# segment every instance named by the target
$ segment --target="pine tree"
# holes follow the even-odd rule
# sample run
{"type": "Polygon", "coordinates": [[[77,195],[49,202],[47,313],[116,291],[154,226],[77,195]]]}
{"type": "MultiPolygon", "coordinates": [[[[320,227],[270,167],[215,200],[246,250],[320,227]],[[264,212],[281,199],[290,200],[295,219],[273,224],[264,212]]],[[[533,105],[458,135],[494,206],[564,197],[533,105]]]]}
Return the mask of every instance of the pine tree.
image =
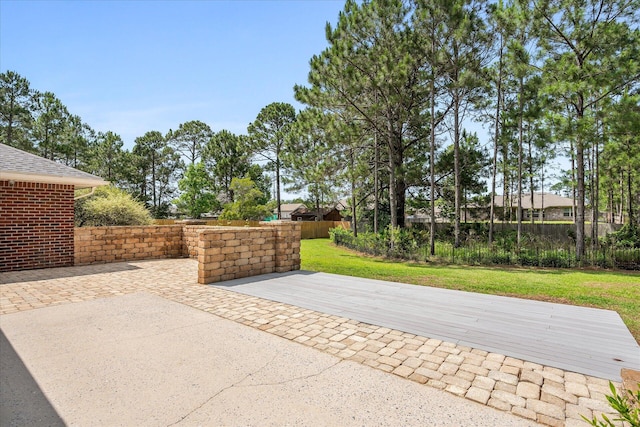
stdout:
{"type": "Polygon", "coordinates": [[[638,20],[637,12],[640,8],[640,0],[567,0],[560,2],[545,0],[533,1],[544,64],[545,92],[556,99],[560,112],[567,112],[564,123],[560,123],[568,133],[575,154],[577,198],[576,205],[576,257],[582,259],[585,253],[585,154],[590,133],[588,115],[597,104],[605,98],[622,91],[629,83],[640,78],[640,38],[638,29],[631,26],[638,20]]]}
{"type": "Polygon", "coordinates": [[[275,172],[276,186],[277,218],[281,219],[281,174],[284,169],[282,158],[286,151],[286,142],[289,131],[296,118],[296,113],[294,107],[286,103],[275,102],[268,105],[261,110],[255,121],[248,126],[248,138],[250,142],[250,150],[260,159],[268,161],[267,167],[275,172]]]}

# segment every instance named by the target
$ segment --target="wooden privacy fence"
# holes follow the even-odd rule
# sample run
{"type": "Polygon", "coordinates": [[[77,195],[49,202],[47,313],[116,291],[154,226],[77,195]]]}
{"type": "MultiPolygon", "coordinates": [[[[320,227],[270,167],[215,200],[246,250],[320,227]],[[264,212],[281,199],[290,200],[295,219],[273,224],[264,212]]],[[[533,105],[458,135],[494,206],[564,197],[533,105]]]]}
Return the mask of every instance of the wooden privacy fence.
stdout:
{"type": "MultiPolygon", "coordinates": [[[[342,221],[299,221],[302,227],[301,230],[301,239],[328,238],[329,236],[329,229],[336,228],[341,228],[349,230],[351,226],[350,222],[342,221]]],[[[222,226],[245,227],[256,227],[260,226],[260,221],[247,221],[239,220],[235,221],[219,220],[206,220],[206,226],[222,226]]],[[[171,225],[176,224],[176,220],[172,219],[158,219],[154,221],[154,225],[171,225]]]]}
{"type": "Polygon", "coordinates": [[[336,228],[350,229],[350,222],[342,221],[300,221],[302,226],[301,233],[301,239],[328,238],[329,236],[329,229],[336,228]]]}

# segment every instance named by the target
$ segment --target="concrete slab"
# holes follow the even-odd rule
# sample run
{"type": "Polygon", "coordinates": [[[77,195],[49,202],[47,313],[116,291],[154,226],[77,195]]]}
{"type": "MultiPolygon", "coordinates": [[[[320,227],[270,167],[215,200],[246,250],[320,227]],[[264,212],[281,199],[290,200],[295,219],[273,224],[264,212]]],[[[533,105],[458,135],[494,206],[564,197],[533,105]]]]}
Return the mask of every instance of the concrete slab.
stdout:
{"type": "Polygon", "coordinates": [[[0,425],[37,425],[46,419],[71,425],[358,425],[451,425],[523,426],[535,424],[506,413],[348,361],[306,347],[145,292],[49,307],[3,315],[0,326],[8,341],[2,343],[0,425]],[[7,395],[21,396],[12,400],[7,395]]]}

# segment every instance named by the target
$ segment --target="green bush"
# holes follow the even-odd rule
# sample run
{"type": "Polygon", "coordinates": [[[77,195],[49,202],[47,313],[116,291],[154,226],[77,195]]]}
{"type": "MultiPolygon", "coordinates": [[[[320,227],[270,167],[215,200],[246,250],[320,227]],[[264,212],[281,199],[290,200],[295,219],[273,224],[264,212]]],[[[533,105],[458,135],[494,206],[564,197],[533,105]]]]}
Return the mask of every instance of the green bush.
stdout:
{"type": "Polygon", "coordinates": [[[539,261],[539,265],[542,267],[563,268],[567,268],[571,267],[571,260],[566,252],[554,251],[546,251],[541,254],[539,261]]]}
{"type": "Polygon", "coordinates": [[[273,208],[267,205],[260,204],[263,194],[254,181],[247,177],[244,178],[233,178],[230,185],[230,190],[234,192],[235,198],[233,202],[225,204],[224,208],[219,219],[230,220],[262,220],[270,215],[273,208]]]}
{"type": "Polygon", "coordinates": [[[640,248],[640,228],[626,224],[621,229],[616,232],[609,234],[608,237],[615,248],[640,248]]]}
{"type": "Polygon", "coordinates": [[[618,417],[611,420],[604,414],[601,415],[602,421],[594,417],[591,420],[583,416],[581,417],[595,427],[616,427],[613,421],[619,421],[626,424],[620,424],[635,427],[640,427],[640,389],[635,392],[626,389],[624,394],[620,395],[613,384],[609,381],[609,386],[613,394],[606,396],[609,403],[610,407],[618,413],[618,417]]]}
{"type": "Polygon", "coordinates": [[[513,264],[513,261],[511,257],[511,254],[507,252],[508,253],[493,253],[488,256],[487,259],[490,264],[505,265],[509,265],[513,264]]]}
{"type": "Polygon", "coordinates": [[[514,230],[506,230],[502,231],[498,231],[495,236],[494,241],[494,245],[501,249],[505,251],[512,251],[516,246],[517,236],[517,232],[514,230]]]}
{"type": "Polygon", "coordinates": [[[604,244],[595,250],[589,250],[580,263],[576,258],[572,245],[566,246],[531,235],[525,234],[522,245],[518,248],[515,231],[497,233],[494,245],[489,245],[483,240],[471,236],[457,249],[449,239],[436,239],[435,257],[429,254],[429,232],[422,229],[393,229],[389,227],[378,234],[372,233],[359,233],[356,238],[351,231],[336,229],[331,231],[331,238],[335,243],[363,253],[372,255],[421,261],[439,260],[443,262],[482,265],[519,265],[527,267],[560,268],[571,268],[581,264],[609,268],[640,270],[640,248],[621,247],[616,249],[609,244],[604,244]]]}
{"type": "Polygon", "coordinates": [[[631,248],[627,249],[616,249],[612,250],[612,258],[617,268],[622,268],[627,269],[636,270],[640,269],[640,248],[636,249],[631,248]]]}
{"type": "Polygon", "coordinates": [[[462,257],[465,262],[469,264],[476,265],[482,265],[487,263],[488,254],[478,251],[465,251],[464,256],[462,257]]]}
{"type": "Polygon", "coordinates": [[[598,252],[595,257],[593,264],[598,267],[603,268],[612,268],[616,266],[610,256],[607,256],[605,252],[598,252]]]}
{"type": "Polygon", "coordinates": [[[522,250],[518,255],[519,264],[523,266],[538,266],[539,264],[539,259],[538,254],[532,251],[522,250]]]}
{"type": "Polygon", "coordinates": [[[93,195],[75,201],[75,225],[79,227],[84,226],[111,226],[144,225],[152,223],[153,220],[149,212],[142,203],[133,199],[132,196],[124,191],[112,186],[104,186],[96,189],[93,195]]]}

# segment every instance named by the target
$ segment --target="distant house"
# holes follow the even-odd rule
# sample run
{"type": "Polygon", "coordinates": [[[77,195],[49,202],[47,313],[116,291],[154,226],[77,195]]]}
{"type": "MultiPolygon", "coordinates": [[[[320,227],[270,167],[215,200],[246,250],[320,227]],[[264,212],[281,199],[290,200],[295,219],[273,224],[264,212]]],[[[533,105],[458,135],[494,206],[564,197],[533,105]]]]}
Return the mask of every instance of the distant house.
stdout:
{"type": "MultiPolygon", "coordinates": [[[[549,193],[534,193],[533,206],[531,202],[531,193],[523,194],[521,206],[523,221],[530,221],[532,217],[536,221],[574,221],[573,199],[549,193]]],[[[476,203],[471,203],[461,209],[461,221],[488,221],[490,216],[490,203],[481,206],[476,203]]],[[[408,223],[428,223],[430,216],[428,210],[420,210],[406,217],[408,223]]],[[[494,199],[494,219],[503,220],[505,216],[503,206],[505,198],[501,195],[496,195],[494,199]]],[[[511,213],[511,220],[515,220],[517,216],[518,205],[517,200],[517,195],[512,195],[508,200],[507,208],[511,213]]],[[[443,215],[440,207],[436,205],[435,210],[436,222],[445,222],[450,220],[443,215]]],[[[586,212],[587,218],[590,212],[586,212]]]]}
{"type": "MultiPolygon", "coordinates": [[[[548,193],[533,193],[533,206],[531,202],[531,193],[522,195],[521,206],[523,220],[531,220],[532,215],[534,220],[557,221],[570,221],[574,220],[574,199],[548,193]]],[[[518,207],[517,195],[512,195],[507,204],[508,208],[512,211],[512,218],[516,218],[518,207]]],[[[504,205],[504,196],[495,196],[494,203],[497,215],[502,216],[502,209],[504,205]]]]}
{"type": "MultiPolygon", "coordinates": [[[[281,219],[284,220],[290,220],[292,212],[293,212],[301,208],[306,208],[305,204],[299,203],[293,203],[291,204],[282,204],[280,205],[281,213],[281,219]]],[[[277,209],[274,209],[274,214],[278,215],[277,214],[277,209]]]]}
{"type": "Polygon", "coordinates": [[[342,221],[342,216],[339,210],[334,207],[328,208],[321,208],[319,213],[314,208],[313,210],[309,209],[305,206],[306,207],[302,207],[291,213],[291,221],[342,221]]]}
{"type": "MultiPolygon", "coordinates": [[[[408,224],[413,224],[430,223],[430,209],[418,209],[410,214],[406,215],[405,222],[408,224]]],[[[448,219],[443,215],[442,210],[440,206],[435,206],[434,210],[436,222],[448,222],[448,219]]]]}
{"type": "Polygon", "coordinates": [[[70,266],[74,264],[74,189],[89,188],[109,184],[101,178],[0,143],[0,272],[50,267],[70,266]]]}

